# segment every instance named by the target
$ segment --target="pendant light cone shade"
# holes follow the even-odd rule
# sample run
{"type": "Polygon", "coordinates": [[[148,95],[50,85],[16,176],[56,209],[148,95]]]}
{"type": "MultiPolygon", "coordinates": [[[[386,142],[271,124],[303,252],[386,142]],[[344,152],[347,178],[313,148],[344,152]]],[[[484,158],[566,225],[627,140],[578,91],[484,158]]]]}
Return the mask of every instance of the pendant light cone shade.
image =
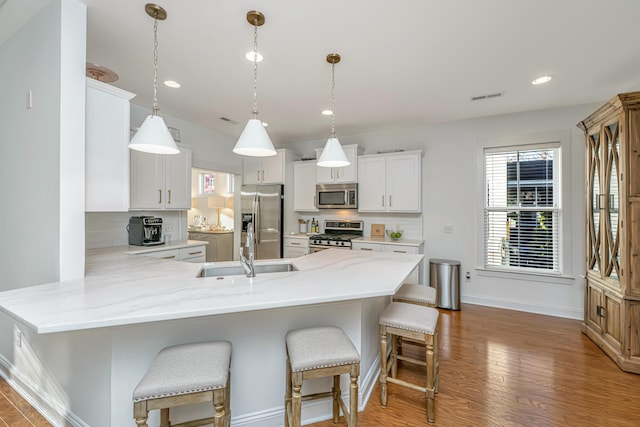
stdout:
{"type": "Polygon", "coordinates": [[[161,7],[155,4],[150,3],[145,5],[145,11],[150,17],[154,18],[154,48],[153,52],[154,62],[153,97],[154,102],[152,112],[145,120],[127,146],[131,149],[144,152],[158,154],[176,154],[180,153],[163,119],[157,115],[158,108],[157,97],[157,48],[158,44],[157,39],[157,28],[158,20],[164,20],[168,17],[166,11],[161,7]]]}
{"type": "Polygon", "coordinates": [[[328,54],[326,58],[328,63],[332,64],[332,72],[331,101],[332,101],[331,130],[330,136],[326,143],[322,152],[316,164],[320,167],[342,167],[349,166],[350,162],[347,158],[341,145],[335,134],[334,122],[335,120],[335,64],[341,60],[340,55],[336,53],[328,54]]]}
{"type": "Polygon", "coordinates": [[[328,139],[320,156],[317,162],[317,166],[324,167],[342,167],[350,165],[350,163],[346,156],[344,151],[338,139],[334,137],[328,139]]]}
{"type": "Polygon", "coordinates": [[[139,151],[158,154],[177,154],[180,152],[175,143],[163,119],[156,115],[148,115],[142,125],[129,143],[129,148],[139,151]]]}
{"type": "Polygon", "coordinates": [[[261,121],[257,119],[250,119],[244,129],[233,149],[233,152],[240,155],[256,157],[264,157],[276,155],[277,153],[261,121]]]}
{"type": "MultiPolygon", "coordinates": [[[[262,122],[258,119],[257,96],[257,71],[258,55],[253,55],[254,72],[253,99],[253,112],[254,118],[249,120],[233,149],[234,153],[245,156],[260,157],[275,156],[277,153],[268,134],[262,122]]],[[[253,10],[247,13],[247,20],[254,28],[254,43],[253,52],[258,52],[257,39],[257,28],[265,23],[265,17],[261,12],[253,10]]]]}

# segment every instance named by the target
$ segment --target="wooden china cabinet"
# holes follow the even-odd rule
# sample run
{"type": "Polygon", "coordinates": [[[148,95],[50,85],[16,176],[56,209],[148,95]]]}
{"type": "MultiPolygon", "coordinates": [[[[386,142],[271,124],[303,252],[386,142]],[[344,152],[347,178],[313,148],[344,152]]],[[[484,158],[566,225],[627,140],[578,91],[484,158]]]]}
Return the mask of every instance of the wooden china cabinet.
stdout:
{"type": "Polygon", "coordinates": [[[587,252],[585,303],[585,318],[581,330],[625,371],[640,373],[640,91],[617,95],[578,125],[586,134],[586,160],[587,252]]]}

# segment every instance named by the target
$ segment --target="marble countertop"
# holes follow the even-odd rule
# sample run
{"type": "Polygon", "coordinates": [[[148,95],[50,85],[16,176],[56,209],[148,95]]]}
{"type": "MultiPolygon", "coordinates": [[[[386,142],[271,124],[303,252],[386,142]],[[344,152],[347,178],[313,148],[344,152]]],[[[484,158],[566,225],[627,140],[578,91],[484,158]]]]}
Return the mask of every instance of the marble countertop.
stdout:
{"type": "Polygon", "coordinates": [[[196,233],[215,234],[229,234],[235,232],[232,230],[200,230],[192,229],[194,230],[189,229],[188,232],[191,233],[196,233]]]}
{"type": "Polygon", "coordinates": [[[367,243],[379,243],[395,245],[414,246],[419,246],[424,244],[424,240],[416,239],[403,239],[393,240],[387,237],[363,237],[365,236],[352,239],[352,241],[367,243]]]}
{"type": "Polygon", "coordinates": [[[422,260],[424,255],[387,252],[377,253],[331,249],[298,258],[260,261],[255,263],[292,263],[299,271],[258,274],[254,279],[243,276],[228,276],[220,280],[214,277],[198,277],[201,267],[209,265],[238,265],[237,261],[230,262],[195,264],[127,254],[128,246],[122,247],[87,250],[85,278],[0,292],[0,310],[30,327],[40,334],[137,324],[151,322],[323,303],[392,295],[422,260]]]}

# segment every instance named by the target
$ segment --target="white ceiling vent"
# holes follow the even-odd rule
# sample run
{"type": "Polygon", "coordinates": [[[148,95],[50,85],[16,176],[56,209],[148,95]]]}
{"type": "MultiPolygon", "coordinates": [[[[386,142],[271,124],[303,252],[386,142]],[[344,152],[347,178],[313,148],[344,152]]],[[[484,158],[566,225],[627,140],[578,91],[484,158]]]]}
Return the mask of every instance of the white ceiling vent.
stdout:
{"type": "Polygon", "coordinates": [[[220,120],[231,123],[232,124],[238,124],[238,122],[236,121],[223,116],[224,117],[220,117],[220,120]]]}
{"type": "Polygon", "coordinates": [[[504,94],[504,92],[498,92],[500,93],[495,93],[477,96],[471,97],[471,101],[477,101],[495,98],[502,97],[504,94]]]}

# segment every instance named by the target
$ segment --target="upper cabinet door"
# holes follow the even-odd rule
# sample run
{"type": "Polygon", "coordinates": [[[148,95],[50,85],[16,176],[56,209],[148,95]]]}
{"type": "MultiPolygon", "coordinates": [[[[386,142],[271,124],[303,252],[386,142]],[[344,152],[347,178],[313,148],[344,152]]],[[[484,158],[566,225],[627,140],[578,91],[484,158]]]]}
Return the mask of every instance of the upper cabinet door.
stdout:
{"type": "Polygon", "coordinates": [[[605,230],[604,242],[606,242],[606,264],[603,265],[604,276],[617,280],[619,280],[620,274],[620,255],[619,240],[620,232],[619,225],[620,199],[619,195],[620,186],[619,182],[620,176],[620,128],[619,121],[616,120],[603,126],[603,148],[605,151],[605,179],[604,184],[606,197],[602,203],[606,213],[605,218],[605,230]]]}
{"type": "Polygon", "coordinates": [[[153,154],[132,150],[130,150],[130,166],[131,170],[130,195],[130,209],[164,209],[164,160],[161,155],[153,154]]]}
{"type": "Polygon", "coordinates": [[[126,212],[129,208],[129,151],[128,147],[130,122],[130,99],[136,95],[93,79],[86,79],[86,119],[85,176],[86,187],[85,194],[85,211],[92,212],[107,212],[111,211],[126,212]]]}
{"type": "Polygon", "coordinates": [[[600,184],[600,134],[599,130],[587,136],[587,180],[588,191],[587,193],[589,209],[588,214],[588,237],[587,269],[600,272],[600,248],[601,244],[600,221],[600,197],[601,193],[600,184]]]}
{"type": "Polygon", "coordinates": [[[414,154],[408,154],[406,155],[394,155],[387,158],[387,204],[389,212],[421,212],[421,156],[414,154]]]}
{"type": "Polygon", "coordinates": [[[182,148],[179,154],[165,156],[165,189],[166,193],[165,208],[170,209],[187,210],[191,208],[191,166],[192,160],[190,151],[182,148]]]}
{"type": "Polygon", "coordinates": [[[386,160],[384,156],[363,156],[358,159],[358,210],[365,212],[385,212],[387,208],[386,199],[386,160]]]}

